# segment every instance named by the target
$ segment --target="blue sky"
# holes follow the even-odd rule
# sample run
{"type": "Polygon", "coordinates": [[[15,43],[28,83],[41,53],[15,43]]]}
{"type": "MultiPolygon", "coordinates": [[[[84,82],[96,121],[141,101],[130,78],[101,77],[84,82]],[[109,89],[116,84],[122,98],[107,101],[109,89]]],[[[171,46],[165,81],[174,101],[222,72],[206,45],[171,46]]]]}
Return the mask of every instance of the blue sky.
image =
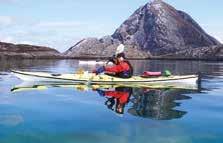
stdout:
{"type": "MultiPolygon", "coordinates": [[[[62,52],[66,50],[80,40],[87,37],[100,37],[112,34],[120,25],[126,19],[139,7],[150,1],[148,0],[65,0],[61,1],[57,0],[16,0],[0,0],[0,41],[16,43],[20,43],[40,45],[53,47],[62,52]]],[[[163,0],[172,5],[177,9],[185,11],[193,17],[203,28],[207,32],[222,42],[223,42],[223,14],[222,9],[223,1],[219,0],[212,1],[208,0],[163,0]]]]}

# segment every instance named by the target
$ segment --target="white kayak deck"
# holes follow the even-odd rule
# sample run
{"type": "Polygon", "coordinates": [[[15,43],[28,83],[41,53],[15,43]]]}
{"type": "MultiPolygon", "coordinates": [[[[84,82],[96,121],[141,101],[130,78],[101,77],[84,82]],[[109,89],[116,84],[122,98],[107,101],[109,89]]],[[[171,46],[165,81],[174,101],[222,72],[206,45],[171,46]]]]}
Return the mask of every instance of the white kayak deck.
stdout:
{"type": "Polygon", "coordinates": [[[102,74],[100,75],[95,75],[94,73],[74,74],[55,74],[43,72],[32,72],[16,71],[12,71],[13,74],[17,77],[24,81],[49,81],[76,82],[82,82],[101,83],[125,83],[129,84],[134,83],[161,83],[165,82],[170,83],[170,82],[179,83],[196,84],[196,83],[198,79],[198,75],[178,75],[166,77],[163,76],[157,77],[144,78],[139,76],[134,76],[131,78],[126,79],[122,78],[119,78],[107,75],[102,74]]]}

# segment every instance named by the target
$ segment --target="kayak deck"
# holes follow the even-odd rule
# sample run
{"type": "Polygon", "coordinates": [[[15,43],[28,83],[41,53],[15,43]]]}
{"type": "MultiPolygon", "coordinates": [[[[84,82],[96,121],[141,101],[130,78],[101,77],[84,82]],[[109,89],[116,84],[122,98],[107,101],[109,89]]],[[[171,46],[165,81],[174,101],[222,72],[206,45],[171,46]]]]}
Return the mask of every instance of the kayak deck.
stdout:
{"type": "Polygon", "coordinates": [[[180,76],[178,75],[166,77],[162,76],[158,77],[145,78],[138,76],[134,76],[131,78],[125,79],[102,74],[103,75],[96,75],[93,73],[73,74],[55,74],[43,72],[30,72],[16,71],[12,71],[13,74],[20,79],[24,81],[49,81],[72,82],[83,83],[87,82],[101,84],[116,84],[120,83],[129,84],[149,84],[160,83],[158,84],[165,83],[172,83],[179,84],[177,83],[192,84],[196,84],[196,83],[198,79],[198,75],[182,75],[180,76]]]}

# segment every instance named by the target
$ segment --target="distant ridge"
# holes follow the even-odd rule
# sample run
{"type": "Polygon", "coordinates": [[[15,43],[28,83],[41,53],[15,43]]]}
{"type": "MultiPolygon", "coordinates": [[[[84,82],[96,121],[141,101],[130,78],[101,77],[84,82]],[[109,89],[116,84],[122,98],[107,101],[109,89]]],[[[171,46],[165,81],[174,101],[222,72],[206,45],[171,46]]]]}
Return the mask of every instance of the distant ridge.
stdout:
{"type": "Polygon", "coordinates": [[[38,46],[29,45],[25,44],[14,44],[10,43],[0,42],[0,59],[51,59],[60,58],[64,58],[64,56],[56,50],[48,47],[38,46]]]}

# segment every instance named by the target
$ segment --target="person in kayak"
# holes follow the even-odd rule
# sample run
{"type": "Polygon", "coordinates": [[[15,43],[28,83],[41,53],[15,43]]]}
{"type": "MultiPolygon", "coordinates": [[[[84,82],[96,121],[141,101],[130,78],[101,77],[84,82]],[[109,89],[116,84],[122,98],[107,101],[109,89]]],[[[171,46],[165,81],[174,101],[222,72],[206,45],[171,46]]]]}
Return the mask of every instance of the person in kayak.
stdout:
{"type": "Polygon", "coordinates": [[[124,53],[120,53],[118,54],[111,59],[109,60],[113,62],[113,65],[111,66],[104,66],[100,67],[93,72],[97,74],[95,75],[97,75],[104,72],[105,74],[117,77],[124,78],[131,78],[133,74],[133,70],[132,66],[128,60],[127,61],[124,53]]]}

